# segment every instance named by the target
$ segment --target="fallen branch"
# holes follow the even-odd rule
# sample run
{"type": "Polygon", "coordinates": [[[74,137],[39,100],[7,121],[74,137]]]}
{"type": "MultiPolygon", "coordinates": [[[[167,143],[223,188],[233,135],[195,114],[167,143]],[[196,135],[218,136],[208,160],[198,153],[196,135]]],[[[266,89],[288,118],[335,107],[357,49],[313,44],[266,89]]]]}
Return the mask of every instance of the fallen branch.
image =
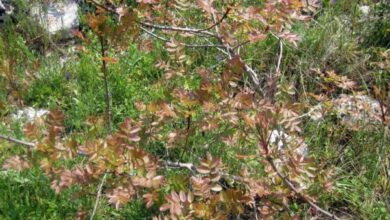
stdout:
{"type": "Polygon", "coordinates": [[[310,199],[299,191],[299,190],[295,188],[295,187],[288,178],[282,175],[278,170],[274,163],[272,158],[270,157],[266,157],[266,159],[270,164],[274,171],[292,191],[298,195],[306,202],[312,207],[316,209],[316,210],[333,219],[337,220],[341,220],[341,219],[332,213],[329,212],[320,207],[310,199]]]}

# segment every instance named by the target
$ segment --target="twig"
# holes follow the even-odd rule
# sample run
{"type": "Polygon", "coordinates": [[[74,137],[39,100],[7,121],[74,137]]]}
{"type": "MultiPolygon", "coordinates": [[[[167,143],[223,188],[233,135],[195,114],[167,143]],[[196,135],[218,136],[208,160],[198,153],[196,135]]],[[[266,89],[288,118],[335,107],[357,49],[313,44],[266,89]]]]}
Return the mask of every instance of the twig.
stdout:
{"type": "Polygon", "coordinates": [[[256,201],[254,198],[254,208],[253,206],[254,209],[255,219],[258,220],[258,216],[257,209],[256,201]]]}
{"type": "Polygon", "coordinates": [[[280,51],[278,61],[276,70],[276,74],[278,74],[278,76],[281,72],[281,70],[280,70],[283,54],[283,43],[280,39],[279,43],[280,45],[280,51]]]}
{"type": "MultiPolygon", "coordinates": [[[[192,118],[190,114],[187,118],[187,124],[186,133],[185,142],[182,153],[181,154],[179,158],[179,161],[181,161],[183,157],[186,150],[187,150],[188,142],[190,134],[191,122],[191,118],[192,118]]],[[[192,145],[191,148],[189,152],[191,154],[192,149],[192,145]]],[[[190,112],[190,109],[189,110],[190,112]]]]}
{"type": "Polygon", "coordinates": [[[195,168],[193,164],[191,163],[186,163],[176,162],[166,161],[162,161],[165,166],[173,168],[184,168],[189,170],[193,172],[195,171],[195,168]]]}
{"type": "Polygon", "coordinates": [[[50,36],[48,38],[49,43],[58,51],[64,56],[67,55],[66,51],[65,51],[61,48],[54,42],[50,36]]]}
{"type": "Polygon", "coordinates": [[[2,135],[0,133],[0,139],[1,139],[14,143],[26,146],[32,148],[36,146],[34,143],[24,141],[13,138],[8,136],[2,135]]]}
{"type": "Polygon", "coordinates": [[[248,43],[251,43],[249,42],[251,41],[247,40],[243,42],[238,44],[231,49],[234,50],[238,49],[248,43]]]}
{"type": "Polygon", "coordinates": [[[107,177],[107,171],[103,176],[98,189],[95,202],[94,208],[90,218],[90,220],[94,220],[93,219],[96,213],[98,206],[102,191],[103,186],[107,177]]]}
{"type": "Polygon", "coordinates": [[[333,219],[337,220],[341,220],[341,219],[332,213],[329,212],[320,207],[312,201],[308,197],[303,194],[297,189],[295,187],[288,178],[282,175],[278,170],[274,163],[272,158],[268,156],[266,159],[270,164],[274,171],[292,191],[298,195],[312,207],[314,208],[325,215],[333,219]]]}
{"type": "Polygon", "coordinates": [[[226,50],[227,54],[228,52],[228,57],[231,59],[233,56],[230,49],[231,49],[229,45],[225,44],[223,41],[222,35],[221,35],[219,30],[217,18],[215,14],[214,10],[211,10],[211,12],[212,18],[215,24],[216,24],[218,25],[214,25],[215,30],[217,34],[217,37],[221,43],[225,46],[226,50]]]}
{"type": "Polygon", "coordinates": [[[256,92],[257,90],[260,94],[264,94],[264,92],[261,87],[260,81],[258,77],[258,75],[248,64],[244,63],[244,66],[245,70],[248,74],[250,79],[254,85],[256,92]]]}

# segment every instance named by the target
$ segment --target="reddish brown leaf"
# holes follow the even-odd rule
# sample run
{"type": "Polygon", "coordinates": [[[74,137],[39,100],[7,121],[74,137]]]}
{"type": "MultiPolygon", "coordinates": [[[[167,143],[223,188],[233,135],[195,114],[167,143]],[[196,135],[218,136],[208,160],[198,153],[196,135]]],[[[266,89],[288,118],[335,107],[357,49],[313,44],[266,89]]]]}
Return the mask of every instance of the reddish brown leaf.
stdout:
{"type": "Polygon", "coordinates": [[[8,169],[13,170],[21,171],[23,170],[31,167],[30,163],[29,163],[19,156],[12,156],[5,160],[4,164],[3,165],[3,169],[10,170],[8,169]]]}
{"type": "Polygon", "coordinates": [[[101,59],[107,63],[117,63],[118,61],[118,59],[111,57],[104,57],[101,59]]]}

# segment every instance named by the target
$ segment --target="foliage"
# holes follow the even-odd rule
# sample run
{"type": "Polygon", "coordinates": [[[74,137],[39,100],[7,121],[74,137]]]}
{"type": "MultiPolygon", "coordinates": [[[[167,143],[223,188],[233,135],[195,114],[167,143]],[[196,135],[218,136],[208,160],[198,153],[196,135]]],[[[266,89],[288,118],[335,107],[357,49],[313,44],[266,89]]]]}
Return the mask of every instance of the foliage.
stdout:
{"type": "MultiPolygon", "coordinates": [[[[209,0],[189,1],[151,1],[141,0],[127,4],[119,1],[87,1],[91,10],[85,14],[85,26],[74,34],[78,37],[77,56],[63,66],[52,64],[58,57],[47,55],[35,69],[39,73],[16,95],[20,105],[26,104],[52,108],[43,122],[27,123],[23,126],[24,135],[36,146],[2,158],[6,175],[13,175],[12,169],[23,171],[15,176],[30,175],[25,169],[32,168],[31,185],[41,181],[59,195],[49,194],[56,214],[53,218],[69,218],[94,216],[93,205],[104,206],[95,213],[106,218],[200,219],[295,219],[316,216],[334,218],[346,215],[365,218],[388,218],[388,181],[389,107],[388,50],[380,48],[367,48],[368,53],[376,55],[366,60],[363,49],[357,46],[357,38],[348,24],[336,16],[346,4],[334,6],[329,2],[322,8],[316,0],[310,8],[301,1],[234,1],[226,2],[209,0]],[[319,124],[305,119],[309,103],[323,103],[323,114],[334,111],[331,98],[345,93],[356,95],[364,92],[370,94],[377,100],[381,109],[369,126],[351,128],[332,116],[325,116],[319,124]],[[103,193],[101,204],[95,199],[96,191],[103,193]],[[77,197],[71,204],[63,204],[63,199],[77,197]],[[308,145],[310,150],[309,155],[299,150],[308,145]],[[375,74],[374,81],[368,73],[359,74],[369,70],[375,74]],[[45,177],[37,172],[39,166],[45,177]],[[302,86],[302,95],[296,88],[302,86]],[[34,180],[36,176],[45,180],[34,180]]],[[[20,70],[31,69],[30,59],[24,60],[19,44],[11,47],[15,56],[5,53],[0,56],[3,64],[13,57],[27,65],[20,70]]],[[[15,74],[7,68],[3,84],[11,85],[14,80],[6,78],[15,74]]],[[[7,216],[26,216],[14,208],[7,216]]],[[[46,209],[46,202],[38,202],[38,210],[46,209]]],[[[12,33],[7,33],[0,46],[6,44],[12,33]]],[[[0,188],[8,191],[16,187],[11,184],[0,188]]],[[[45,192],[38,189],[38,198],[45,192]]],[[[40,214],[44,219],[49,212],[40,214]]],[[[27,76],[20,74],[20,80],[27,76]]],[[[29,186],[17,180],[22,186],[29,186]]]]}

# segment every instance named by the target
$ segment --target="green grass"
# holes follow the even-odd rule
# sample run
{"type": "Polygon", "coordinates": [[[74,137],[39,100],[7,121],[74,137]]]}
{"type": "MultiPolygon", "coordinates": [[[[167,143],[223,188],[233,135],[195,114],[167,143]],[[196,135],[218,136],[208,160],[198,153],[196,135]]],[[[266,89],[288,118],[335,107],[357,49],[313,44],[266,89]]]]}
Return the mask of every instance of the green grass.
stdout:
{"type": "Polygon", "coordinates": [[[57,196],[50,188],[49,180],[38,170],[31,170],[20,173],[12,171],[2,171],[0,174],[0,218],[3,219],[72,219],[78,208],[82,206],[81,200],[73,200],[68,192],[57,196]]]}

